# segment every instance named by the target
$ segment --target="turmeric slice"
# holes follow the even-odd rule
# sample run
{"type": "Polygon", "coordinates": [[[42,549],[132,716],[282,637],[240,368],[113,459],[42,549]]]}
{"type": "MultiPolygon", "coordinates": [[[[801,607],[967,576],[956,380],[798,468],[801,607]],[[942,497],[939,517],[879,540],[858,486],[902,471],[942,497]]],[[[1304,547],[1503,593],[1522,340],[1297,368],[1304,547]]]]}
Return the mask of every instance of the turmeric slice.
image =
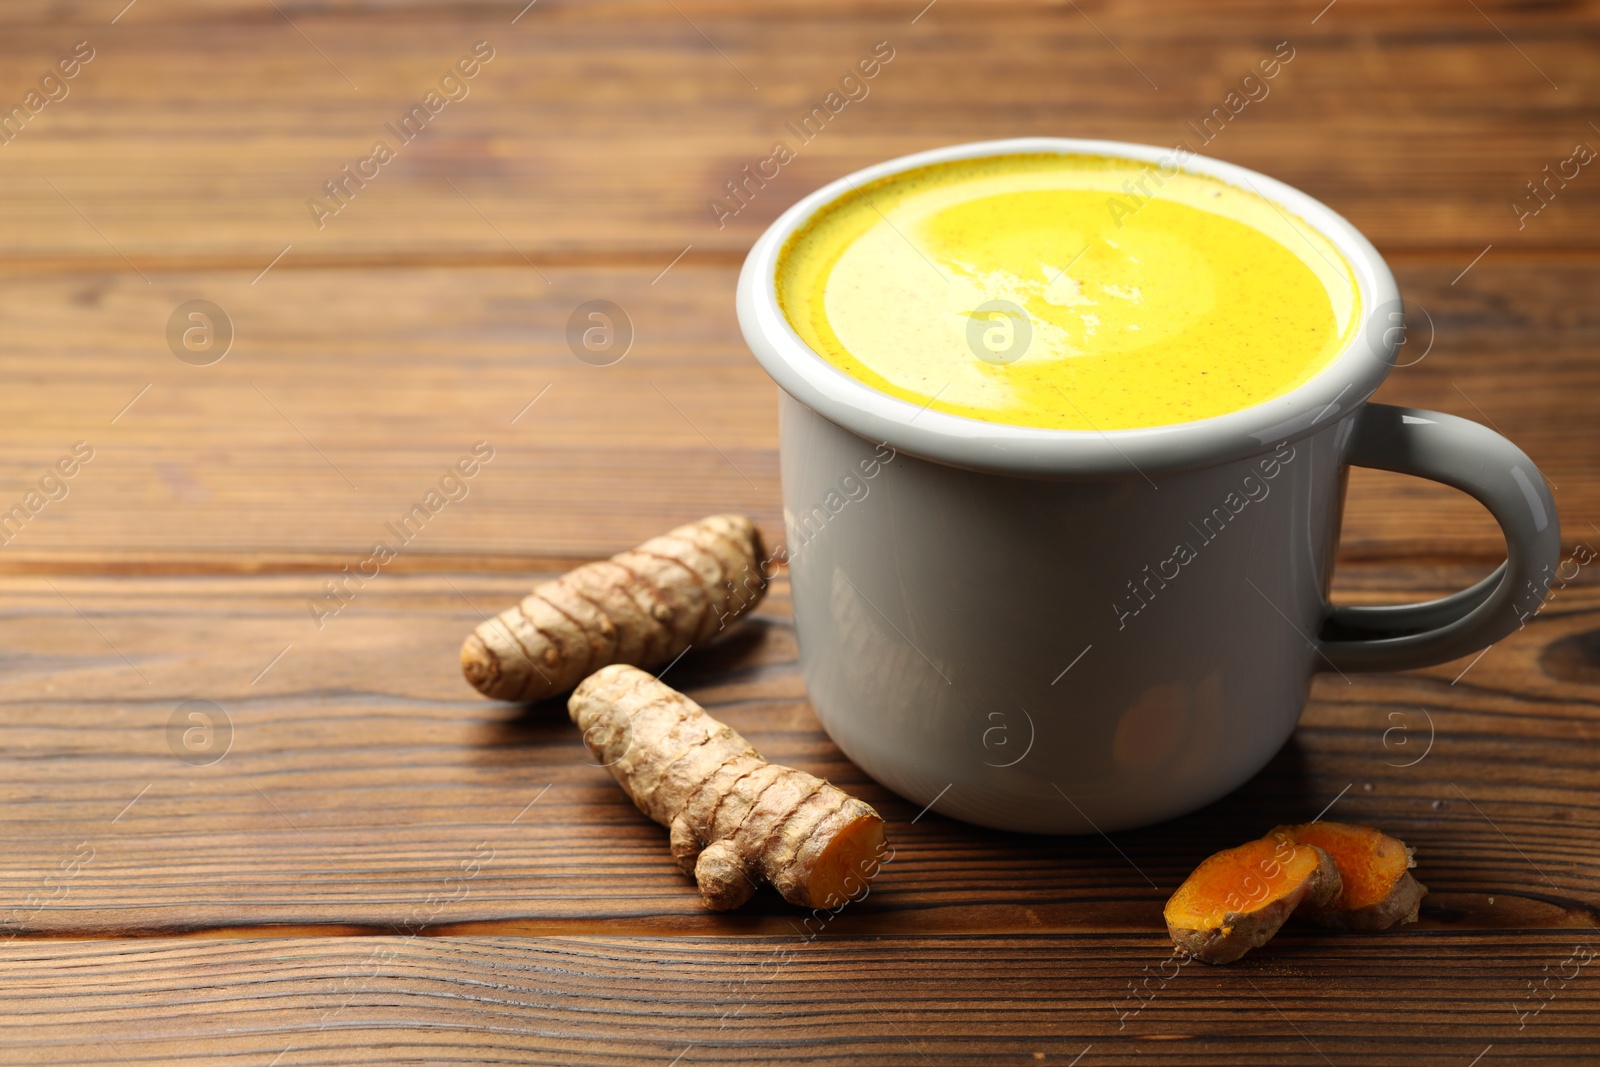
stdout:
{"type": "Polygon", "coordinates": [[[1267,942],[1304,900],[1320,907],[1337,897],[1340,887],[1340,874],[1329,855],[1315,846],[1296,842],[1286,834],[1279,833],[1214,854],[1202,862],[1166,903],[1164,914],[1170,937],[1181,950],[1206,963],[1228,964],[1267,942]]]}
{"type": "Polygon", "coordinates": [[[1309,824],[1281,826],[1274,831],[1297,843],[1321,849],[1330,856],[1341,874],[1341,892],[1324,906],[1304,908],[1300,915],[1318,924],[1345,930],[1376,931],[1415,921],[1427,889],[1409,873],[1415,865],[1414,849],[1372,827],[1320,821],[1309,824]]]}
{"type": "Polygon", "coordinates": [[[611,665],[586,678],[569,699],[569,715],[583,730],[586,745],[643,813],[670,830],[670,850],[684,872],[695,878],[706,905],[717,910],[734,909],[749,900],[762,880],[770,884],[791,904],[834,909],[862,894],[879,869],[884,847],[884,821],[870,806],[821,779],[800,770],[766,762],[742,736],[704,711],[697,703],[633,666],[611,665]]]}
{"type": "Polygon", "coordinates": [[[760,535],[751,520],[741,515],[718,515],[680,527],[608,560],[587,564],[534,588],[521,602],[479,625],[463,644],[459,658],[467,681],[489,698],[539,702],[571,689],[587,675],[608,664],[625,663],[651,669],[667,664],[692,646],[706,641],[757,604],[765,594],[760,535]]]}

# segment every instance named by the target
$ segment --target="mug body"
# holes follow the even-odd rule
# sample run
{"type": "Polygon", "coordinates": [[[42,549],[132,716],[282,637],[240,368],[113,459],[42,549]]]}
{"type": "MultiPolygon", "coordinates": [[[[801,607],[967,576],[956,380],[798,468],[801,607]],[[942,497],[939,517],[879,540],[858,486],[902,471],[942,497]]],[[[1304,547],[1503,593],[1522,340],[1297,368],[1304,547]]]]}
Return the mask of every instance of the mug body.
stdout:
{"type": "Polygon", "coordinates": [[[1310,641],[1324,614],[1341,498],[1340,437],[1349,420],[1214,466],[1151,478],[1051,480],[970,470],[912,456],[844,429],[785,394],[780,400],[781,466],[788,561],[802,668],[811,700],[827,732],[850,758],[881,783],[915,803],[967,821],[1006,830],[1064,833],[1111,831],[1179,816],[1231,791],[1256,773],[1287,740],[1301,712],[1317,656],[1310,641]]]}
{"type": "Polygon", "coordinates": [[[781,388],[781,463],[788,555],[802,665],[813,705],[832,739],[871,776],[919,805],[993,828],[1038,832],[1105,832],[1154,822],[1195,809],[1235,788],[1264,766],[1292,732],[1322,655],[1317,649],[1342,500],[1343,450],[1367,400],[1393,363],[1401,303],[1392,275],[1370,242],[1331,209],[1281,182],[1219,161],[1117,142],[1031,138],[957,146],[879,164],[820,189],[785,212],[753,246],[738,283],[738,317],[749,348],[781,388]],[[1169,177],[1180,167],[1250,189],[1277,205],[1288,228],[1311,225],[1338,248],[1350,267],[1361,316],[1346,348],[1309,381],[1264,404],[1189,423],[1107,432],[1048,430],[979,421],[916,406],[852,379],[813,352],[790,326],[775,295],[775,268],[786,240],[838,197],[901,170],[963,158],[1029,151],[1122,157],[1169,177]]]}

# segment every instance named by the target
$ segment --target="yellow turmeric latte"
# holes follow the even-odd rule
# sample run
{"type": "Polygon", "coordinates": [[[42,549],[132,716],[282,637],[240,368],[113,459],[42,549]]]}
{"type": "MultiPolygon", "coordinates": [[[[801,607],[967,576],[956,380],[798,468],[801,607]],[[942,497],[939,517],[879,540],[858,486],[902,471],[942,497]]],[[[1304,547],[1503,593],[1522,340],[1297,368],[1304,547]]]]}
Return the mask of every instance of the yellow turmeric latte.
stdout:
{"type": "Polygon", "coordinates": [[[861,187],[828,206],[788,240],[776,269],[778,299],[795,330],[815,352],[847,374],[887,394],[954,415],[1021,426],[1076,430],[1126,429],[1181,423],[1236,411],[1282,395],[1311,378],[1341,351],[1360,317],[1355,278],[1336,247],[1307,223],[1251,191],[1169,166],[1090,156],[1029,154],[956,161],[912,170],[861,187]]]}

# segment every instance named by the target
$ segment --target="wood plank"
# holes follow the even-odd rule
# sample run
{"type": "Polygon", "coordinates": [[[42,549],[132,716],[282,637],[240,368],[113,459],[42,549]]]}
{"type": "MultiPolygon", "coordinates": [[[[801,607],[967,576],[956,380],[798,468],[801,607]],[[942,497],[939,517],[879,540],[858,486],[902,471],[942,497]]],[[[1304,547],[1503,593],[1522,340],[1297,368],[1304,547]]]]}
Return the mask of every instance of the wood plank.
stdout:
{"type": "Polygon", "coordinates": [[[58,6],[20,5],[0,47],[0,101],[17,102],[79,38],[97,50],[61,102],[46,106],[4,150],[0,195],[8,206],[0,256],[126,272],[202,266],[258,270],[291,243],[288,259],[470,257],[631,255],[658,268],[690,243],[700,252],[738,253],[785,206],[817,185],[875,160],[952,142],[1029,134],[1075,135],[1201,147],[1194,130],[1280,41],[1289,41],[1295,58],[1204,150],[1281,177],[1330,202],[1387,249],[1450,247],[1463,265],[1484,246],[1594,249],[1600,233],[1600,181],[1573,178],[1540,215],[1520,223],[1510,204],[1581,141],[1600,143],[1585,117],[1600,103],[1591,43],[1600,5],[1416,4],[1346,1],[1313,22],[1316,6],[1177,10],[1146,4],[943,3],[914,21],[916,2],[827,9],[796,3],[751,9],[726,3],[544,2],[510,25],[519,4],[304,5],[278,13],[254,3],[138,5],[111,26],[97,4],[66,8],[67,21],[39,21],[58,6]],[[385,133],[478,40],[488,41],[496,56],[413,143],[385,133]],[[789,133],[880,40],[896,50],[893,61],[811,141],[789,133]],[[385,137],[397,158],[320,228],[306,202],[385,137]],[[719,221],[708,205],[745,166],[768,158],[782,139],[797,156],[733,218],[719,221]]]}
{"type": "Polygon", "coordinates": [[[337,567],[359,558],[478,441],[487,441],[495,456],[405,554],[520,557],[597,555],[714,511],[741,510],[778,518],[774,388],[738,340],[731,307],[732,271],[677,268],[651,286],[655,271],[583,270],[548,286],[525,265],[519,269],[275,272],[252,288],[249,276],[172,276],[153,289],[105,276],[20,280],[1,297],[9,330],[3,370],[19,387],[1,397],[2,483],[18,499],[75,440],[87,440],[97,451],[65,500],[46,507],[6,548],[10,558],[163,556],[191,560],[279,549],[337,567]],[[222,305],[235,324],[234,349],[218,364],[196,368],[173,358],[164,333],[174,308],[198,295],[222,305]],[[567,323],[579,304],[600,297],[622,304],[636,334],[632,350],[615,366],[587,366],[567,347],[567,323]]]}
{"type": "MultiPolygon", "coordinates": [[[[94,461],[0,551],[0,570],[316,568],[331,571],[358,560],[478,440],[491,442],[496,458],[394,563],[397,568],[529,569],[530,561],[602,557],[682,522],[721,510],[746,510],[781,538],[774,386],[746,351],[731,308],[736,267],[682,262],[658,279],[659,268],[551,268],[548,286],[529,267],[272,271],[255,286],[246,272],[157,274],[153,287],[115,275],[10,273],[0,291],[0,375],[15,387],[0,393],[0,511],[10,510],[79,439],[96,448],[94,461]],[[234,348],[214,366],[188,366],[167,350],[166,323],[180,303],[201,297],[221,305],[235,325],[234,348]],[[574,308],[593,298],[618,302],[634,324],[633,349],[615,366],[589,366],[574,357],[565,335],[574,308]]],[[[1378,397],[1488,421],[1526,448],[1555,484],[1569,542],[1599,535],[1600,427],[1587,411],[1600,379],[1592,354],[1600,344],[1600,324],[1589,296],[1600,281],[1600,256],[1487,258],[1456,284],[1456,260],[1436,254],[1399,257],[1396,267],[1417,321],[1408,354],[1378,397]]],[[[1504,555],[1499,533],[1477,503],[1454,491],[1402,476],[1355,473],[1343,541],[1347,558],[1474,558],[1487,563],[1504,555]]]]}
{"type": "MultiPolygon", "coordinates": [[[[797,913],[769,893],[736,915],[709,914],[669,857],[664,832],[638,814],[602,769],[593,767],[559,704],[523,709],[479,699],[459,677],[455,650],[479,617],[516,597],[533,575],[400,575],[375,581],[318,632],[304,605],[321,584],[312,576],[146,578],[20,577],[0,579],[0,643],[9,680],[0,712],[0,929],[29,938],[323,924],[343,930],[786,934],[797,913]],[[168,730],[180,703],[213,700],[233,724],[232,746],[211,766],[183,762],[168,730]]],[[[999,834],[928,815],[869,781],[826,740],[804,698],[784,586],[728,644],[685,656],[670,679],[749,737],[767,757],[826,775],[883,810],[897,852],[869,899],[837,920],[843,933],[1160,931],[1160,904],[1201,857],[1286,821],[1311,819],[1337,797],[1340,817],[1378,823],[1418,848],[1429,896],[1420,930],[1589,928],[1600,900],[1600,873],[1590,853],[1600,814],[1591,797],[1600,780],[1592,761],[1600,590],[1586,571],[1533,622],[1477,660],[1406,674],[1319,678],[1298,736],[1261,775],[1233,795],[1190,817],[1107,840],[999,834]]],[[[1465,584],[1465,568],[1353,567],[1343,595],[1374,601],[1416,598],[1465,584]]]]}
{"type": "Polygon", "coordinates": [[[1600,983],[1581,967],[1537,1015],[1528,1015],[1527,986],[1557,971],[1573,973],[1574,933],[1542,934],[1283,935],[1271,950],[1228,968],[1173,964],[1165,940],[1143,935],[839,939],[413,938],[23,943],[0,947],[9,995],[0,1004],[0,1062],[121,1064],[182,1059],[219,1064],[397,1061],[575,1064],[758,1063],[850,1064],[1259,1064],[1284,1067],[1407,1063],[1456,1067],[1474,1060],[1546,1064],[1587,1064],[1600,1031],[1600,983]],[[1144,982],[1142,1008],[1129,989],[1144,982]]]}

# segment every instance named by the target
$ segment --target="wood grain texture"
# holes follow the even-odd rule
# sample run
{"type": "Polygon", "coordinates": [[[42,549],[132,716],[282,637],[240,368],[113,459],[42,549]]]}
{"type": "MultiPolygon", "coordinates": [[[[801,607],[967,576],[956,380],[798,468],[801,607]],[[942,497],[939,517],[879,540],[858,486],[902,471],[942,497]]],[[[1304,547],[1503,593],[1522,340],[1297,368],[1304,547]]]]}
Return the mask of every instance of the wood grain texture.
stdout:
{"type": "Polygon", "coordinates": [[[1529,982],[1574,957],[1573,933],[1308,937],[1298,930],[1279,937],[1274,959],[1253,956],[1225,970],[1194,963],[1175,971],[1166,939],[1148,936],[889,937],[860,942],[795,937],[750,939],[502,938],[304,938],[287,941],[33,943],[0,947],[8,994],[0,1006],[0,1062],[117,1064],[180,1060],[220,1064],[396,1062],[646,1065],[710,1063],[837,1064],[1229,1064],[1286,1067],[1412,1063],[1427,1067],[1458,1067],[1469,1062],[1584,1063],[1600,1034],[1600,980],[1583,969],[1535,1015],[1518,1015],[1529,982]]]}
{"type": "MultiPolygon", "coordinates": [[[[5,579],[0,635],[11,677],[0,723],[0,784],[7,849],[0,862],[0,930],[27,937],[318,924],[374,930],[592,930],[601,919],[634,932],[781,933],[797,914],[768,893],[736,915],[709,913],[670,859],[664,833],[639,813],[588,755],[559,701],[524,709],[479,698],[458,675],[455,650],[470,627],[533,583],[534,575],[385,575],[318,631],[303,603],[320,585],[310,577],[5,579]],[[169,724],[183,702],[212,700],[232,724],[232,745],[217,763],[185,764],[169,724]]],[[[1284,822],[1310,819],[1337,797],[1340,817],[1377,823],[1420,850],[1427,929],[1591,927],[1600,903],[1600,874],[1589,853],[1600,821],[1592,749],[1600,592],[1585,574],[1529,625],[1469,666],[1468,660],[1410,674],[1319,678],[1298,738],[1250,785],[1195,815],[1108,841],[999,834],[928,815],[865,778],[825,738],[804,699],[784,586],[726,643],[687,655],[669,679],[750,738],[766,757],[823,775],[881,809],[896,853],[867,903],[839,918],[836,933],[1160,931],[1160,905],[1201,857],[1284,822]]],[[[1372,601],[1420,598],[1467,583],[1468,569],[1355,567],[1341,595],[1372,601]]]]}
{"type": "MultiPolygon", "coordinates": [[[[732,282],[753,237],[801,194],[869,162],[952,142],[1037,133],[1199,146],[1193,130],[1282,41],[1295,58],[1204,150],[1288,180],[1347,215],[1391,259],[1412,312],[1407,348],[1379,397],[1492,424],[1524,447],[1554,482],[1567,544],[1598,544],[1600,183],[1588,166],[1520,224],[1512,204],[1579,142],[1600,146],[1600,3],[1078,0],[780,0],[538,0],[18,0],[0,6],[0,118],[79,40],[95,58],[0,150],[0,511],[3,515],[79,440],[95,455],[0,551],[0,1063],[332,1062],[1197,1064],[1589,1064],[1600,1032],[1599,973],[1570,961],[1598,947],[1596,701],[1600,688],[1600,590],[1588,566],[1530,624],[1477,659],[1404,674],[1318,678],[1297,736],[1256,779],[1204,812],[1110,840],[1003,835],[924,814],[865,778],[818,730],[799,673],[785,585],[725,644],[689,653],[669,677],[775,758],[827,776],[881,808],[896,850],[870,897],[821,924],[765,893],[737,914],[710,914],[669,858],[666,840],[593,765],[560,705],[519,709],[477,698],[455,665],[461,636],[543,576],[714,511],[744,510],[780,539],[774,388],[745,351],[732,313],[732,282]],[[1309,819],[1333,802],[1334,816],[1377,823],[1417,847],[1429,896],[1417,925],[1371,937],[1293,929],[1232,969],[1172,968],[1160,904],[1198,859],[1278,822],[1309,819]],[[320,630],[306,605],[481,440],[495,455],[384,572],[320,630]],[[468,88],[320,228],[306,205],[479,40],[495,50],[468,88]],[[203,368],[178,361],[165,334],[175,307],[194,298],[218,303],[237,330],[226,358],[203,368]],[[635,334],[626,359],[605,368],[579,362],[566,341],[574,308],[599,298],[622,306],[635,334]],[[869,89],[803,145],[790,131],[879,40],[896,50],[869,89]],[[212,701],[233,731],[217,763],[184,762],[185,701],[212,701]],[[782,138],[797,157],[720,225],[709,203],[782,138]]],[[[1400,603],[1466,586],[1503,554],[1497,529],[1465,496],[1411,478],[1353,472],[1336,587],[1342,599],[1400,603]]]]}
{"type": "MultiPolygon", "coordinates": [[[[656,280],[660,268],[547,268],[550,285],[527,267],[274,271],[252,286],[250,274],[156,274],[153,287],[118,275],[12,274],[0,290],[0,376],[18,387],[0,392],[0,512],[11,507],[76,440],[97,450],[64,501],[50,504],[0,551],[0,568],[322,569],[332,572],[357,559],[479,439],[495,447],[495,459],[404,553],[397,567],[528,568],[528,561],[606,556],[703,514],[742,509],[781,538],[774,386],[745,349],[731,306],[736,267],[683,262],[656,280]],[[234,320],[234,350],[211,367],[183,364],[167,350],[166,321],[182,301],[213,300],[234,320]],[[633,324],[633,347],[616,365],[583,364],[567,346],[567,322],[580,303],[597,298],[620,304],[633,324]]],[[[1415,321],[1404,358],[1377,397],[1493,424],[1527,450],[1554,483],[1569,540],[1598,535],[1600,424],[1589,415],[1599,382],[1600,314],[1590,296],[1600,280],[1600,256],[1488,258],[1455,285],[1456,258],[1418,253],[1395,263],[1415,321]]],[[[1411,477],[1355,472],[1342,542],[1348,558],[1504,558],[1500,534],[1485,512],[1467,496],[1411,477]]]]}
{"type": "Polygon", "coordinates": [[[1547,210],[1520,229],[1509,202],[1586,138],[1600,95],[1593,40],[1600,10],[1594,3],[1529,6],[1345,1],[1312,23],[1320,5],[994,4],[946,0],[912,23],[923,3],[763,5],[544,0],[511,25],[520,3],[490,4],[296,5],[140,3],[112,26],[99,4],[69,7],[70,18],[7,27],[0,100],[17,100],[78,38],[98,49],[63,101],[47,106],[9,146],[0,191],[11,211],[0,253],[39,261],[80,260],[131,273],[174,261],[259,269],[290,242],[290,261],[336,256],[396,257],[531,254],[557,256],[638,255],[659,266],[684,247],[737,253],[799,194],[872,161],[953,142],[1029,134],[1086,136],[1199,147],[1194,129],[1279,41],[1290,41],[1294,60],[1204,148],[1301,186],[1347,215],[1386,249],[1446,246],[1465,263],[1485,245],[1594,249],[1600,182],[1574,180],[1547,210]],[[449,106],[320,230],[305,202],[356,160],[478,40],[496,50],[463,99],[449,106]],[[869,90],[806,144],[788,133],[879,40],[896,50],[869,90]],[[725,226],[707,206],[745,166],[766,158],[785,139],[798,157],[725,226]]]}

